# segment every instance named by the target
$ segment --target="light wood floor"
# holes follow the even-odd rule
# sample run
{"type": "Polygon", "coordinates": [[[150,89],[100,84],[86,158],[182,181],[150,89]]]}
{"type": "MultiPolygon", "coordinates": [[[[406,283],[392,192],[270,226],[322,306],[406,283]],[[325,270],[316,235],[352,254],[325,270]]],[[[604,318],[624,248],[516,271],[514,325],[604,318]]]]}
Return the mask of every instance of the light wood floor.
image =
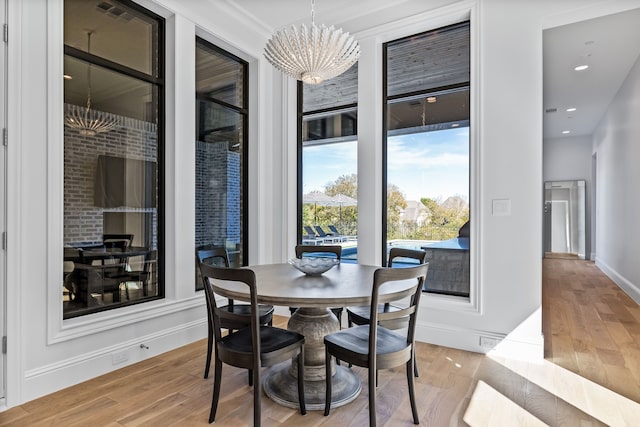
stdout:
{"type": "MultiPolygon", "coordinates": [[[[519,426],[523,425],[582,426],[640,426],[640,308],[588,261],[550,259],[544,261],[543,306],[543,323],[546,345],[544,361],[535,362],[495,357],[421,343],[417,347],[420,374],[416,386],[421,424],[425,426],[519,426]]],[[[0,425],[35,426],[203,425],[207,425],[213,374],[207,381],[202,378],[206,341],[200,341],[0,413],[0,425]]],[[[367,384],[365,370],[355,368],[363,380],[363,392],[353,403],[333,410],[328,418],[319,411],[310,411],[304,418],[297,411],[279,406],[263,396],[263,426],[368,426],[367,384]]],[[[252,421],[252,393],[247,385],[245,372],[225,365],[223,375],[222,397],[215,426],[249,426],[252,421]]],[[[379,426],[412,426],[404,370],[381,371],[377,396],[379,426]]],[[[278,318],[279,326],[284,326],[285,318],[278,318]]]]}

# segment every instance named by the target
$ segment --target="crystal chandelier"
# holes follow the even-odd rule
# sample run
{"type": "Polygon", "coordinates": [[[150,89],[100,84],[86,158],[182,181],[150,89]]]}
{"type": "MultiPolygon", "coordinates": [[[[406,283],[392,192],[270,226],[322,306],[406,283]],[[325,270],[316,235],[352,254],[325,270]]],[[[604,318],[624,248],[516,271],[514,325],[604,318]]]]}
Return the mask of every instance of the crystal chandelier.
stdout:
{"type": "MultiPolygon", "coordinates": [[[[73,106],[67,110],[65,121],[66,126],[77,129],[81,135],[89,136],[93,136],[99,133],[107,132],[115,128],[120,122],[110,114],[100,111],[91,110],[91,90],[92,86],[91,75],[91,70],[92,64],[88,64],[87,75],[87,98],[86,109],[77,106],[73,106]]],[[[88,44],[87,52],[90,53],[91,43],[91,32],[87,32],[88,44]]]]}
{"type": "Polygon", "coordinates": [[[266,44],[264,53],[265,57],[274,67],[298,80],[311,84],[317,84],[341,74],[347,70],[358,60],[360,53],[358,42],[348,33],[324,25],[316,26],[314,18],[314,0],[311,0],[311,27],[307,28],[303,23],[298,29],[294,26],[277,31],[266,44]]]}

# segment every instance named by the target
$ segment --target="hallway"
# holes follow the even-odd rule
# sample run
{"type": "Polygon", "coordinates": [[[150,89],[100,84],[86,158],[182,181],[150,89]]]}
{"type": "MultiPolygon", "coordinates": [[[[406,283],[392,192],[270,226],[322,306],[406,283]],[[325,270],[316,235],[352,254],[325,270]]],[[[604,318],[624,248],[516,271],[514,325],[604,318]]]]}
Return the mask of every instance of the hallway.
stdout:
{"type": "Polygon", "coordinates": [[[640,403],[640,307],[590,261],[553,259],[544,259],[543,264],[543,330],[545,337],[545,359],[635,401],[640,403]]]}

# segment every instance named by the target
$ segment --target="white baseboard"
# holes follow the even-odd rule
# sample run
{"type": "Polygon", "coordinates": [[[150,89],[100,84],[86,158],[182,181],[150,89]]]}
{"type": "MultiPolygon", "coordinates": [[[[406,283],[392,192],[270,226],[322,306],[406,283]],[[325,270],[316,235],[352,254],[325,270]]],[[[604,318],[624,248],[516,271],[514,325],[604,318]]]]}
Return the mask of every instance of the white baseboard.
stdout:
{"type": "MultiPolygon", "coordinates": [[[[424,322],[418,321],[416,325],[416,340],[422,342],[479,353],[488,353],[529,360],[542,360],[544,356],[544,340],[542,335],[531,338],[516,337],[488,331],[464,329],[449,325],[424,322]]],[[[275,307],[275,314],[289,317],[290,313],[288,307],[275,307]]],[[[343,314],[343,327],[346,327],[345,317],[343,314]]]]}
{"type": "Polygon", "coordinates": [[[595,262],[596,266],[615,283],[628,295],[637,303],[640,304],[640,288],[631,282],[622,275],[612,268],[601,259],[596,257],[595,262]]]}
{"type": "Polygon", "coordinates": [[[453,327],[449,325],[418,322],[416,328],[416,340],[442,346],[454,348],[479,353],[488,353],[513,358],[529,360],[542,360],[544,356],[544,339],[542,335],[535,337],[516,337],[494,332],[453,327]]]}
{"type": "Polygon", "coordinates": [[[26,402],[110,372],[191,343],[207,337],[207,331],[206,318],[150,335],[141,337],[93,352],[45,366],[26,372],[23,387],[24,392],[21,401],[26,402]]]}

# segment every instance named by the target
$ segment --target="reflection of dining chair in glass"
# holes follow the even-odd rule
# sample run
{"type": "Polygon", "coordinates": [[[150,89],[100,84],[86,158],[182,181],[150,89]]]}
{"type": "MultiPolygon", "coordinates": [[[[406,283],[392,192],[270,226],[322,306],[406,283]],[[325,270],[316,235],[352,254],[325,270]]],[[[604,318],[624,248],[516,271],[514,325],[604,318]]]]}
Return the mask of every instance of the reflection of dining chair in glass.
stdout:
{"type": "MultiPolygon", "coordinates": [[[[232,320],[225,318],[221,319],[221,327],[232,332],[250,325],[252,317],[252,310],[251,305],[245,304],[236,304],[232,299],[228,299],[228,304],[217,308],[234,314],[232,320]]],[[[206,265],[213,266],[217,265],[226,268],[230,267],[227,251],[224,247],[214,247],[210,246],[205,249],[196,250],[196,261],[202,272],[201,265],[206,265]]],[[[205,295],[208,317],[208,346],[204,378],[208,378],[212,354],[214,337],[213,310],[213,303],[210,299],[210,294],[206,291],[208,283],[206,279],[201,272],[205,295]]],[[[272,325],[272,320],[274,309],[273,305],[258,305],[259,325],[272,325]]],[[[252,385],[253,377],[251,371],[249,371],[249,384],[252,385]]]]}
{"type": "Polygon", "coordinates": [[[244,284],[249,290],[251,302],[250,309],[255,314],[258,310],[255,273],[249,269],[219,268],[200,263],[200,269],[205,286],[205,291],[211,304],[211,311],[216,347],[215,351],[214,386],[209,422],[214,422],[220,394],[223,362],[236,367],[248,369],[253,374],[254,400],[254,426],[260,426],[261,416],[261,400],[262,390],[260,378],[260,369],[290,360],[297,356],[297,380],[299,407],[302,415],[306,414],[304,395],[304,336],[292,331],[260,324],[257,315],[250,316],[250,325],[241,326],[246,320],[246,316],[227,309],[228,306],[217,307],[215,289],[215,281],[231,281],[244,284]],[[236,331],[223,336],[221,330],[230,324],[237,325],[236,331]]]}
{"type": "Polygon", "coordinates": [[[376,426],[376,376],[378,369],[388,369],[405,364],[409,391],[409,395],[414,424],[420,424],[415,399],[414,371],[415,357],[415,326],[422,288],[428,269],[428,264],[422,264],[414,267],[404,268],[379,268],[374,274],[370,311],[370,321],[368,325],[361,325],[335,332],[324,337],[326,377],[326,399],[324,415],[329,415],[331,403],[332,390],[331,357],[368,369],[369,413],[369,425],[376,426]],[[416,283],[411,289],[409,306],[397,311],[379,312],[379,300],[380,288],[391,282],[414,279],[416,283]],[[408,317],[408,327],[403,332],[387,329],[383,324],[408,317]]]}
{"type": "MultiPolygon", "coordinates": [[[[396,267],[400,259],[409,259],[416,260],[418,265],[426,263],[426,252],[421,250],[415,250],[395,247],[390,250],[387,267],[396,267]],[[396,260],[396,266],[394,266],[394,260],[396,260]]],[[[370,307],[366,306],[358,307],[347,307],[348,326],[369,324],[370,320],[370,307]]],[[[409,320],[409,317],[399,318],[385,322],[384,327],[392,330],[406,328],[409,320]]],[[[399,311],[403,309],[402,307],[388,303],[378,305],[378,312],[386,312],[399,311]]],[[[415,377],[419,376],[417,364],[415,366],[415,377]]]]}
{"type": "MultiPolygon", "coordinates": [[[[149,250],[144,256],[144,259],[142,263],[141,269],[136,270],[126,271],[123,278],[125,283],[132,282],[140,283],[142,287],[143,296],[147,296],[148,292],[149,282],[153,283],[153,276],[156,263],[157,251],[153,250],[149,250]]],[[[128,300],[129,298],[129,289],[127,284],[126,290],[128,300]]],[[[132,261],[130,266],[134,266],[134,262],[132,261]]]]}
{"type": "Polygon", "coordinates": [[[127,301],[129,298],[129,291],[127,283],[127,269],[128,257],[124,253],[132,244],[134,234],[123,234],[111,233],[109,234],[103,234],[102,239],[105,250],[109,251],[113,251],[113,258],[110,260],[103,260],[102,264],[106,266],[103,270],[104,284],[104,292],[111,292],[113,296],[113,301],[120,301],[120,287],[123,283],[125,286],[127,301]],[[120,251],[122,255],[118,255],[120,251]]]}
{"type": "MultiPolygon", "coordinates": [[[[313,245],[297,245],[295,248],[296,258],[302,258],[304,255],[318,257],[327,257],[327,255],[332,254],[339,260],[341,260],[342,248],[340,245],[321,245],[317,246],[313,245]]],[[[343,307],[332,307],[331,310],[338,319],[339,323],[341,323],[343,307]]],[[[296,311],[298,307],[289,307],[291,315],[296,311]]]]}

